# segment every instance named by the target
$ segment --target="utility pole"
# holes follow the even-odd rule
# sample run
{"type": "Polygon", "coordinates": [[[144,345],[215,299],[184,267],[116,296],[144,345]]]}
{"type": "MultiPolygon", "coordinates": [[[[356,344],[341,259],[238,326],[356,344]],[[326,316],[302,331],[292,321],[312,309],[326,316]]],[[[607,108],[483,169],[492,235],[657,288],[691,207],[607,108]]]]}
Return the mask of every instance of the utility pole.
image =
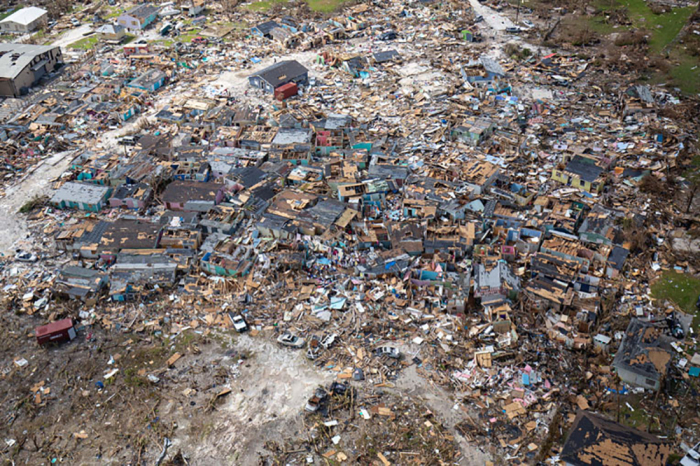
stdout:
{"type": "Polygon", "coordinates": [[[516,13],[516,21],[515,19],[516,26],[517,26],[519,19],[519,14],[522,1],[523,0],[518,0],[518,5],[516,13]]]}

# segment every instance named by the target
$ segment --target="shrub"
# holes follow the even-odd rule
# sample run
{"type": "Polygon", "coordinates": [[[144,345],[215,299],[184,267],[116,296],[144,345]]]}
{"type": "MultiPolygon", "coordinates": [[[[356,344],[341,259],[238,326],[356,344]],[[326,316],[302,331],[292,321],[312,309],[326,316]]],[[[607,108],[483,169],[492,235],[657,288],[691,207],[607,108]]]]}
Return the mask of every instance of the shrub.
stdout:
{"type": "Polygon", "coordinates": [[[35,196],[24,204],[20,209],[18,213],[27,213],[31,212],[34,208],[42,205],[48,198],[45,196],[35,196]]]}
{"type": "Polygon", "coordinates": [[[666,5],[664,5],[651,2],[648,2],[647,5],[652,12],[653,14],[658,15],[664,14],[669,12],[672,10],[666,5]]]}
{"type": "Polygon", "coordinates": [[[646,30],[641,29],[637,30],[631,31],[626,31],[618,35],[615,41],[615,46],[630,46],[643,45],[647,44],[647,38],[648,34],[646,30]]]}

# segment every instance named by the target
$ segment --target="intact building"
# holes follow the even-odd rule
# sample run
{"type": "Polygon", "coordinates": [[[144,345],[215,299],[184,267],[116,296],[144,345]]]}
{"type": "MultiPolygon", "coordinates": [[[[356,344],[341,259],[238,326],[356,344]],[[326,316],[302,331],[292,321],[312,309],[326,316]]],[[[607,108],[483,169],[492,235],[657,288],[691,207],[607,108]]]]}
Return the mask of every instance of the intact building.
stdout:
{"type": "Polygon", "coordinates": [[[23,34],[31,32],[42,27],[47,23],[48,15],[47,11],[41,8],[35,7],[27,7],[19,10],[0,21],[0,32],[5,33],[12,33],[23,34]]]}
{"type": "Polygon", "coordinates": [[[101,41],[110,42],[115,42],[119,43],[125,38],[126,34],[126,28],[119,24],[106,24],[96,29],[97,36],[101,41]]]}
{"type": "Polygon", "coordinates": [[[281,61],[252,75],[248,78],[251,86],[262,89],[269,93],[273,93],[274,90],[285,84],[292,82],[303,85],[307,83],[308,79],[308,70],[302,65],[293,59],[289,61],[281,61]]]}
{"type": "Polygon", "coordinates": [[[117,22],[120,25],[128,29],[133,31],[145,29],[156,20],[158,11],[157,7],[147,4],[141,4],[124,13],[118,17],[117,22]]]}
{"type": "Polygon", "coordinates": [[[60,47],[9,43],[0,43],[0,95],[15,97],[26,93],[29,88],[37,84],[42,77],[55,70],[63,62],[60,47]]]}

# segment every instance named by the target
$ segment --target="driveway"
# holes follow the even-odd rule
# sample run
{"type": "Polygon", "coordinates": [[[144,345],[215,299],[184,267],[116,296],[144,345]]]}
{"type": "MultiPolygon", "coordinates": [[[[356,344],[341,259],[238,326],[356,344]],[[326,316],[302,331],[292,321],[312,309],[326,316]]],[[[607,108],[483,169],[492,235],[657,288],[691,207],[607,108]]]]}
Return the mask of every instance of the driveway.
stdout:
{"type": "Polygon", "coordinates": [[[69,30],[60,36],[57,40],[52,43],[53,46],[59,46],[65,49],[68,45],[73,43],[83,38],[85,34],[93,30],[92,25],[88,24],[84,24],[76,28],[69,30]]]}

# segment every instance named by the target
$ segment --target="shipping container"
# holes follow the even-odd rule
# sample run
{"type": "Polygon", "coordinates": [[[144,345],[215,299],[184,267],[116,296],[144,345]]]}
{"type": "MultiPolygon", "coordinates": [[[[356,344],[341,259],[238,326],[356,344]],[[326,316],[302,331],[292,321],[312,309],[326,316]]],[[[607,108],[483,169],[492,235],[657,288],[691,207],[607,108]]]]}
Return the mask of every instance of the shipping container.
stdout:
{"type": "Polygon", "coordinates": [[[37,341],[40,345],[44,345],[48,343],[59,343],[72,340],[76,337],[76,333],[72,319],[68,318],[35,328],[35,333],[37,341]]]}
{"type": "Polygon", "coordinates": [[[298,86],[294,83],[288,83],[278,87],[274,91],[274,98],[281,101],[285,100],[290,97],[297,95],[298,91],[298,86]]]}

